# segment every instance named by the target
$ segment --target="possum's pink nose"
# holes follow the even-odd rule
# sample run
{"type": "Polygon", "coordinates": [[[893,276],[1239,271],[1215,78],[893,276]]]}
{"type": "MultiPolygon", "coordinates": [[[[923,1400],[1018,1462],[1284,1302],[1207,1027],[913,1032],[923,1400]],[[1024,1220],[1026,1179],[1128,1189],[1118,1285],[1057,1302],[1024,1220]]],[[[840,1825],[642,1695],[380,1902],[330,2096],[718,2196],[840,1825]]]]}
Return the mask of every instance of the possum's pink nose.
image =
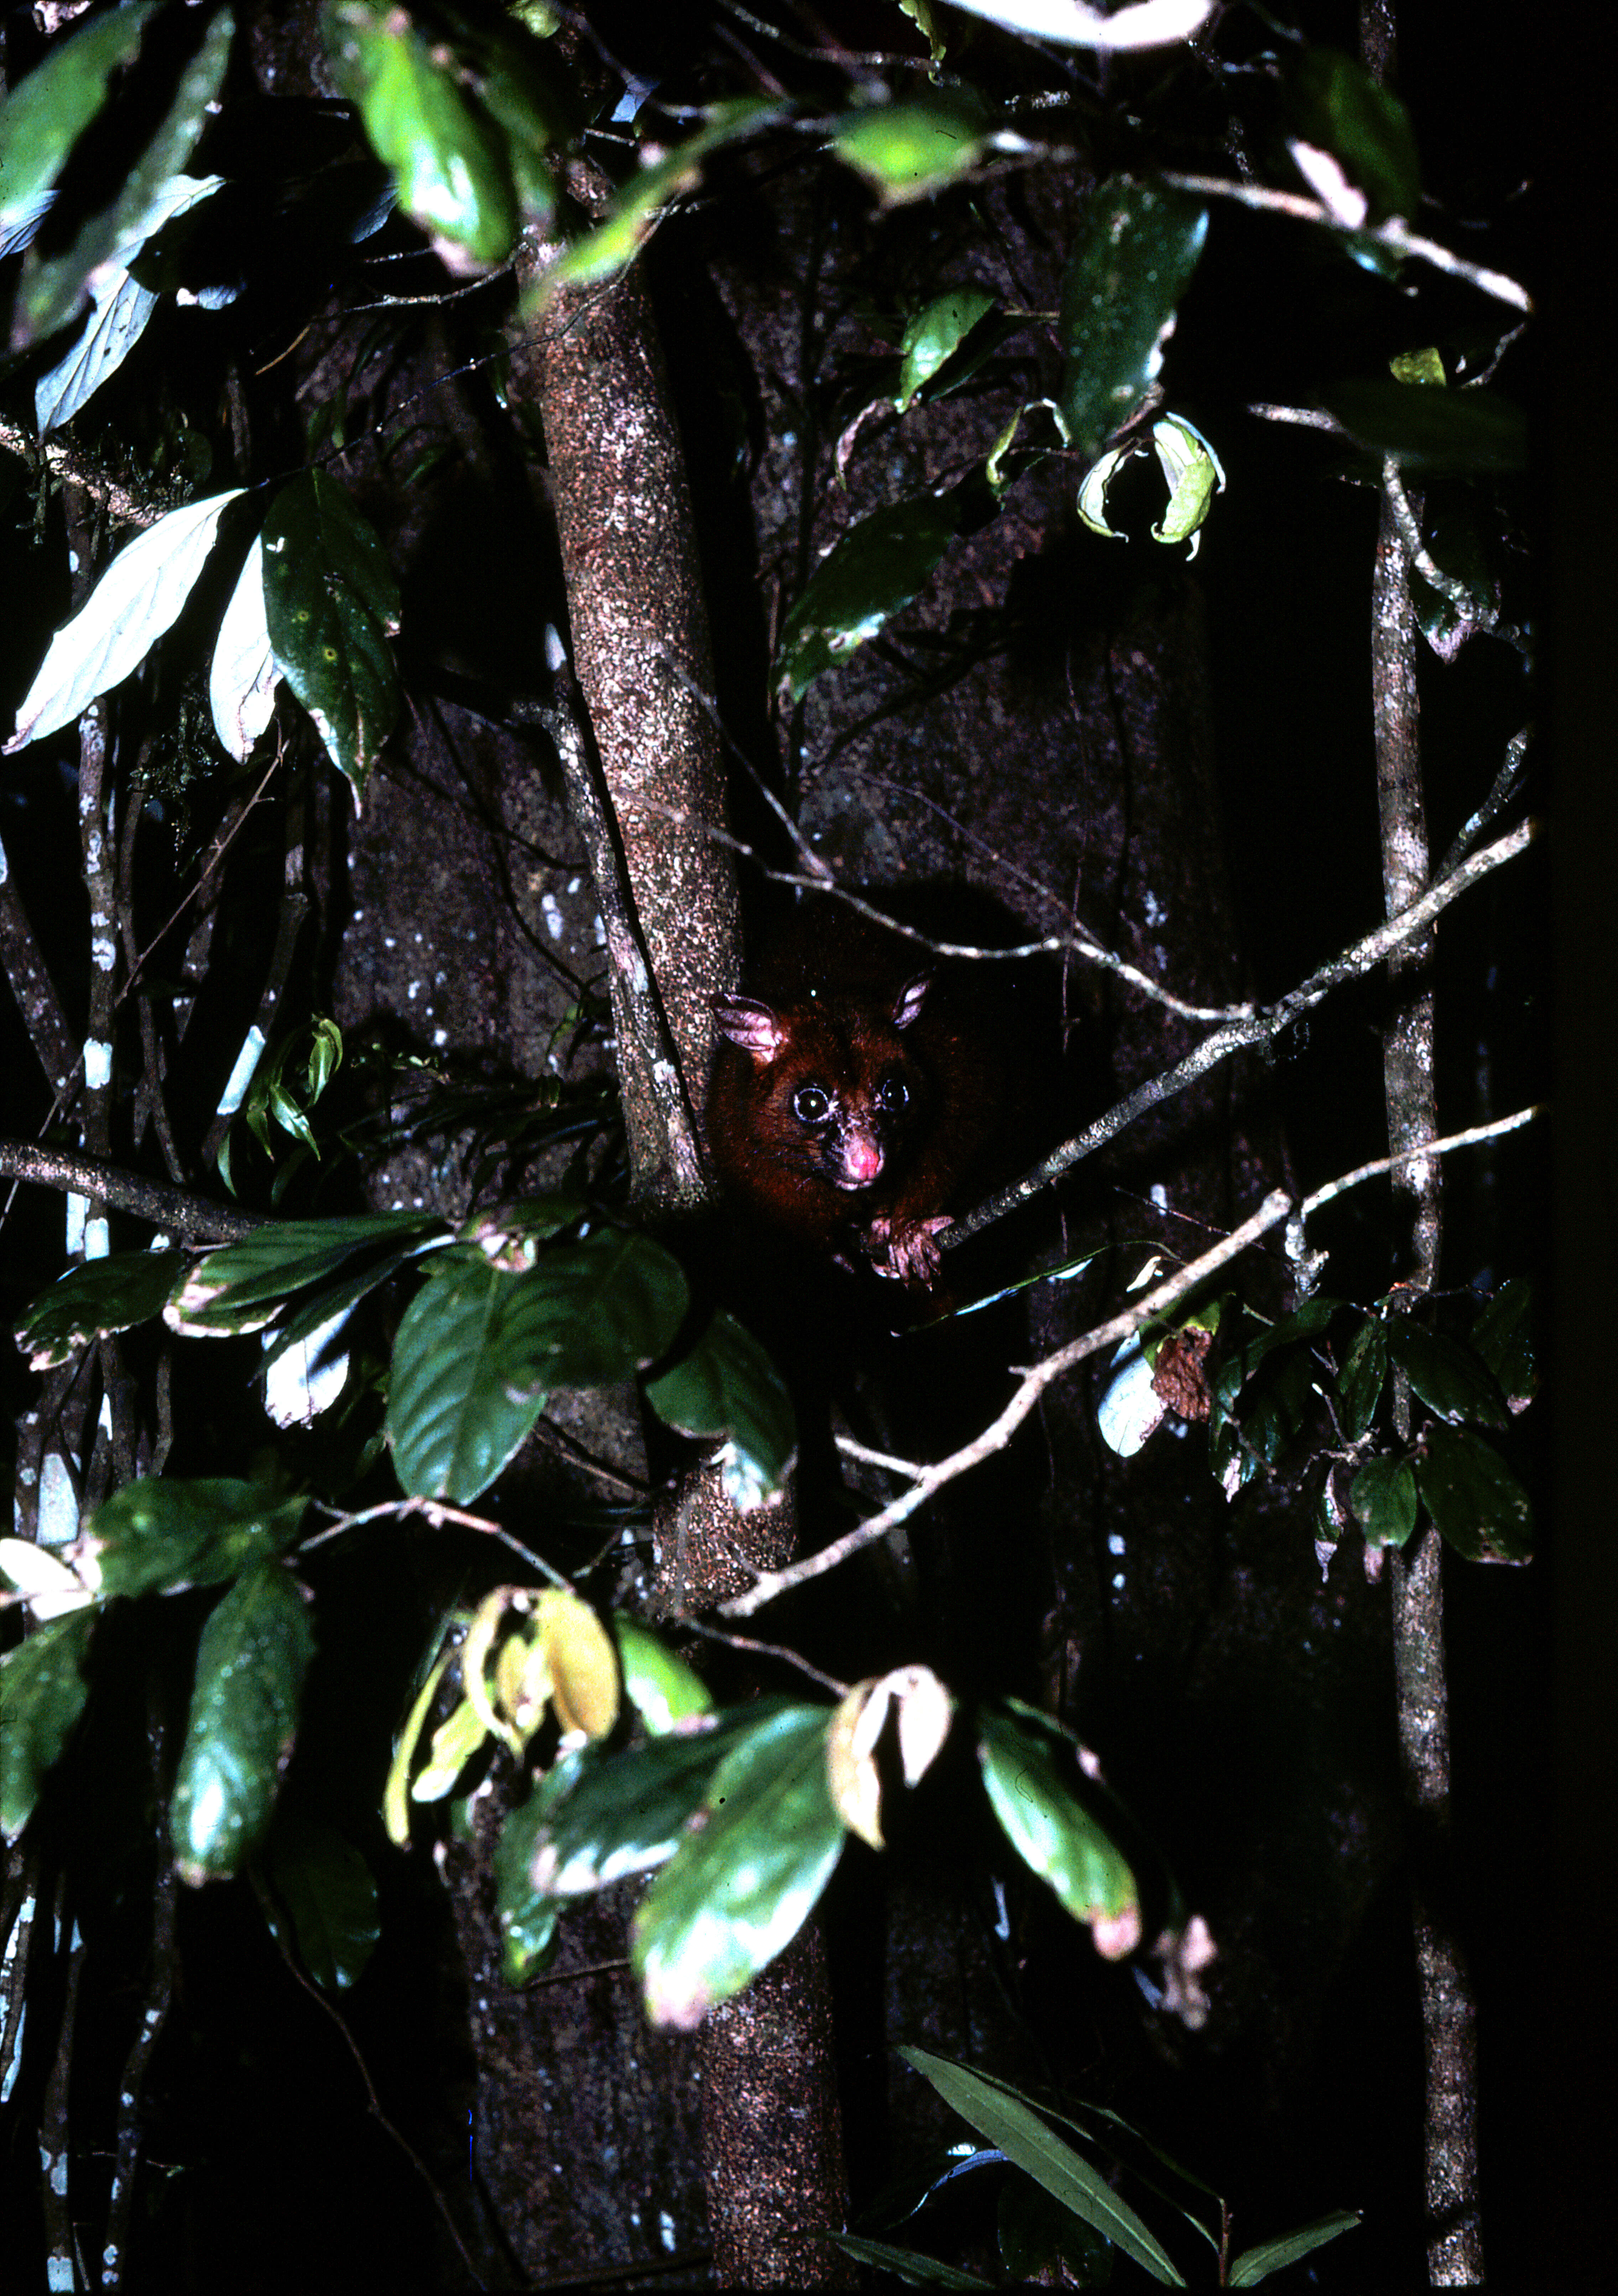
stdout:
{"type": "Polygon", "coordinates": [[[844,1169],[850,1185],[865,1185],[879,1176],[883,1167],[883,1153],[880,1145],[872,1139],[855,1137],[846,1141],[843,1156],[844,1169]]]}

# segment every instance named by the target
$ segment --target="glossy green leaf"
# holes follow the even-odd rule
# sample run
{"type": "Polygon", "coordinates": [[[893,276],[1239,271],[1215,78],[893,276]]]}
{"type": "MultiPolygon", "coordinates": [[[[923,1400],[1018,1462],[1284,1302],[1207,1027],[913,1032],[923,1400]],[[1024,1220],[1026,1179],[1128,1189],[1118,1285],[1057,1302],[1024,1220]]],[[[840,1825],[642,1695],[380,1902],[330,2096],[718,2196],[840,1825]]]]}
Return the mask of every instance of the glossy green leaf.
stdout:
{"type": "Polygon", "coordinates": [[[271,1833],[267,1858],[268,1888],[261,1892],[271,1932],[281,1939],[289,1923],[292,1940],[308,1974],[327,1992],[345,1990],[363,1974],[381,1932],[376,1881],[360,1850],[332,1824],[288,1812],[283,1812],[271,1833]]]}
{"type": "Polygon", "coordinates": [[[705,1823],[687,1837],[647,1891],[631,1925],[631,1956],[653,2022],[690,2030],[714,2004],[738,1992],[791,1941],[819,1898],[841,1855],[845,1830],[831,1798],[826,1769],[827,1709],[788,1708],[750,1734],[722,1764],[704,1800],[705,1823]]]}
{"type": "Polygon", "coordinates": [[[1467,1560],[1518,1563],[1530,1560],[1532,1546],[1532,1516],[1529,1495],[1491,1447],[1468,1430],[1455,1431],[1439,1422],[1427,1426],[1414,1466],[1421,1498],[1443,1538],[1467,1560]]]}
{"type": "Polygon", "coordinates": [[[99,1335],[126,1330],[161,1313],[169,1292],[190,1255],[177,1250],[120,1252],[72,1269],[48,1292],[35,1300],[15,1326],[18,1345],[29,1358],[29,1369],[41,1371],[67,1363],[78,1349],[99,1335]]]}
{"type": "Polygon", "coordinates": [[[1094,2227],[1162,2284],[1186,2285],[1169,2257],[1135,2211],[1114,2194],[1101,2172],[1059,2138],[1031,2104],[1012,2091],[979,2075],[973,2070],[911,2046],[899,2053],[970,2125],[1073,2214],[1094,2227]]]}
{"type": "Polygon", "coordinates": [[[385,551],[341,486],[321,471],[311,470],[292,480],[273,500],[263,529],[264,603],[276,666],[297,699],[309,713],[330,757],[349,779],[357,807],[366,779],[397,718],[399,698],[389,639],[398,627],[399,594],[385,551]]]}
{"type": "Polygon", "coordinates": [[[875,189],[886,205],[899,204],[928,196],[973,168],[981,155],[989,124],[981,101],[971,88],[963,86],[916,102],[873,106],[844,116],[833,133],[833,149],[875,189]]]}
{"type": "Polygon", "coordinates": [[[909,320],[903,338],[899,381],[893,403],[901,413],[912,404],[919,391],[951,358],[972,331],[995,308],[998,298],[990,291],[976,288],[957,288],[936,297],[909,320]]]}
{"type": "Polygon", "coordinates": [[[1105,1792],[1080,1769],[1078,1743],[1049,1718],[1012,1698],[1000,1710],[986,1709],[980,1720],[978,1753],[986,1789],[997,1818],[1011,1843],[1034,1873],[1049,1884],[1069,1913],[1080,1921],[1116,1923],[1138,1908],[1138,1892],[1133,1872],[1095,1809],[1105,1806],[1105,1792]]]}
{"type": "Polygon", "coordinates": [[[727,1311],[715,1313],[694,1349],[646,1387],[647,1400],[665,1423],[695,1437],[725,1437],[735,1447],[758,1483],[772,1491],[780,1486],[796,1449],[796,1429],[790,1396],[764,1349],[727,1311]]]}
{"type": "Polygon", "coordinates": [[[146,1480],[129,1484],[102,1503],[86,1529],[86,1554],[98,1564],[103,1591],[107,1596],[177,1592],[192,1587],[218,1584],[284,1552],[297,1539],[308,1502],[307,1496],[283,1496],[249,1481],[230,1479],[146,1480]]]}
{"type": "Polygon", "coordinates": [[[1386,1324],[1386,1340],[1390,1358],[1404,1370],[1416,1394],[1430,1408],[1450,1422],[1477,1420],[1491,1424],[1504,1424],[1508,1414],[1493,1374],[1471,1349],[1441,1334],[1429,1332],[1406,1316],[1395,1316],[1386,1324]]]}
{"type": "Polygon", "coordinates": [[[1384,1326],[1379,1317],[1367,1316],[1355,1335],[1338,1376],[1337,1388],[1343,1431],[1347,1440],[1357,1441],[1368,1429],[1381,1395],[1387,1372],[1387,1352],[1384,1326]]]}
{"type": "Polygon", "coordinates": [[[413,1255],[429,1238],[448,1234],[441,1223],[428,1214],[385,1213],[325,1220],[302,1220],[267,1224],[254,1234],[197,1260],[168,1318],[174,1329],[196,1332],[237,1333],[260,1329],[292,1296],[322,1283],[360,1254],[386,1252],[390,1266],[413,1255]]]}
{"type": "Polygon", "coordinates": [[[1093,193],[1082,232],[1066,266],[1062,288],[1059,330],[1064,364],[1055,406],[1064,437],[1088,462],[1139,406],[1161,368],[1162,345],[1172,330],[1179,303],[1197,262],[1207,231],[1207,211],[1180,193],[1114,176],[1093,193]]]}
{"type": "Polygon", "coordinates": [[[192,1884],[236,1873],[267,1833],[282,1773],[291,1754],[304,1678],[314,1647],[302,1590],[283,1564],[270,1561],[248,1570],[213,1609],[201,1632],[187,1729],[171,1798],[169,1831],[181,1877],[192,1884]]]}
{"type": "Polygon", "coordinates": [[[1471,1333],[1471,1347],[1495,1378],[1509,1405],[1520,1407],[1533,1395],[1539,1382],[1533,1348],[1532,1286],[1524,1278],[1513,1278],[1504,1284],[1478,1316],[1471,1333]]]}
{"type": "Polygon", "coordinates": [[[1310,145],[1330,153],[1367,201],[1366,225],[1373,230],[1392,215],[1414,220],[1421,202],[1420,168],[1414,133],[1404,102],[1358,59],[1326,46],[1307,45],[1294,53],[1284,82],[1294,132],[1310,145]]]}
{"type": "Polygon", "coordinates": [[[653,1736],[661,1736],[712,1709],[712,1698],[699,1676],[643,1622],[625,1612],[614,1611],[611,1620],[620,1654],[625,1694],[653,1736]]]}
{"type": "Polygon", "coordinates": [[[538,281],[534,295],[540,300],[561,285],[578,285],[614,277],[632,259],[666,208],[681,193],[694,188],[701,179],[702,163],[713,151],[761,127],[790,108],[773,99],[748,97],[731,100],[709,108],[703,126],[675,146],[666,156],[643,167],[628,184],[615,196],[600,225],[573,243],[563,257],[538,281]]]}
{"type": "Polygon", "coordinates": [[[1254,2246],[1232,2259],[1228,2283],[1231,2287],[1253,2286],[1345,2232],[1357,2227],[1362,2219],[1359,2211],[1339,2210],[1290,2233],[1254,2246]]]}
{"type": "Polygon", "coordinates": [[[40,261],[31,249],[26,259],[13,327],[14,348],[47,334],[74,313],[92,275],[122,247],[140,244],[164,210],[172,180],[182,173],[225,77],[234,34],[234,13],[226,6],[209,23],[198,48],[183,70],[168,109],[110,206],[87,218],[69,249],[61,256],[40,261]]]}
{"type": "Polygon", "coordinates": [[[1391,380],[1344,380],[1322,394],[1326,408],[1359,444],[1379,458],[1392,458],[1401,469],[1417,474],[1510,472],[1524,468],[1527,458],[1527,427],[1522,408],[1486,390],[1414,389],[1391,380]]]}
{"type": "Polygon", "coordinates": [[[518,233],[518,202],[504,135],[464,89],[457,57],[445,42],[425,38],[405,12],[380,0],[332,0],[323,12],[322,29],[338,86],[356,107],[374,151],[395,172],[400,205],[424,230],[459,247],[476,264],[498,263],[509,253],[518,233]]]}
{"type": "Polygon", "coordinates": [[[685,1317],[689,1302],[688,1287],[678,1260],[653,1239],[638,1230],[603,1229],[578,1242],[562,1243],[541,1251],[531,1269],[512,1277],[500,1325],[503,1374],[513,1387],[554,1388],[610,1384],[628,1378],[668,1350],[685,1317]]]}
{"type": "Polygon", "coordinates": [[[1361,1524],[1367,1546],[1403,1546],[1415,1529],[1418,1510],[1416,1478],[1408,1461],[1379,1457],[1367,1462],[1356,1475],[1350,1488],[1349,1504],[1355,1519],[1361,1524]]]}
{"type": "MultiPolygon", "coordinates": [[[[475,1247],[456,1246],[439,1255],[400,1323],[394,1344],[387,1424],[397,1472],[407,1493],[467,1505],[493,1480],[528,1434],[544,1406],[545,1391],[530,1382],[513,1393],[506,1386],[507,1360],[500,1344],[500,1319],[515,1279],[495,1268],[475,1247]]],[[[525,1358],[520,1367],[525,1381],[531,1366],[525,1358]]]]}
{"type": "Polygon", "coordinates": [[[89,1694],[80,1670],[91,1626],[91,1613],[82,1611],[40,1627],[0,1660],[0,1831],[7,1841],[15,1840],[34,1811],[45,1772],[58,1760],[89,1694]]]}
{"type": "Polygon", "coordinates": [[[817,567],[784,621],[776,656],[776,676],[787,683],[793,700],[800,699],[814,678],[875,636],[923,589],[961,526],[965,492],[958,488],[942,495],[917,494],[877,510],[850,528],[817,567]]]}
{"type": "Polygon", "coordinates": [[[599,1752],[576,1768],[567,1792],[551,1800],[531,1837],[531,1878],[541,1893],[555,1897],[589,1893],[630,1873],[648,1870],[672,1857],[708,1795],[720,1765],[760,1734],[771,1732],[783,1713],[823,1710],[789,1708],[786,1702],[771,1698],[616,1752],[599,1752]]]}
{"type": "Polygon", "coordinates": [[[75,144],[105,103],[111,75],[135,54],[145,26],[156,11],[157,0],[127,0],[127,4],[106,12],[82,24],[53,47],[33,71],[12,86],[0,107],[0,234],[24,218],[54,183],[75,144]]]}

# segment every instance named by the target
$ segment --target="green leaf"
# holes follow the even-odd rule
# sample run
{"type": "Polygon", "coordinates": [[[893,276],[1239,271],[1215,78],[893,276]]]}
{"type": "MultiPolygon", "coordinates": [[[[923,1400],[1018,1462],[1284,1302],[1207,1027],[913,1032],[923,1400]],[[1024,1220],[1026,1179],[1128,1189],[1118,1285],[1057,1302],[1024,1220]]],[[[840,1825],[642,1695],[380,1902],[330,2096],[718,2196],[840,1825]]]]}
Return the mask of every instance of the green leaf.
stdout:
{"type": "Polygon", "coordinates": [[[619,1648],[625,1693],[653,1736],[663,1735],[693,1718],[711,1711],[712,1702],[705,1685],[686,1662],[669,1649],[642,1621],[622,1611],[613,1611],[611,1621],[619,1648]]]}
{"type": "Polygon", "coordinates": [[[1508,1415],[1495,1377],[1471,1349],[1442,1335],[1428,1332],[1406,1316],[1393,1316],[1385,1327],[1389,1357],[1404,1370],[1415,1392],[1428,1407],[1448,1421],[1478,1420],[1494,1425],[1504,1424],[1508,1415]]]}
{"type": "Polygon", "coordinates": [[[221,1248],[195,1261],[191,1275],[175,1298],[168,1319],[174,1329],[199,1333],[239,1333],[261,1329],[292,1295],[318,1284],[359,1254],[383,1252],[381,1267],[389,1273],[417,1252],[424,1242],[447,1234],[442,1223],[428,1214],[387,1213],[325,1220],[298,1220],[267,1225],[250,1237],[221,1248]]]}
{"type": "Polygon", "coordinates": [[[1532,1326],[1532,1285],[1524,1278],[1514,1278],[1505,1283],[1479,1316],[1471,1332],[1471,1347],[1496,1379],[1509,1405],[1520,1407],[1531,1398],[1538,1385],[1532,1326]]]}
{"type": "Polygon", "coordinates": [[[995,308],[998,299],[991,291],[975,288],[957,288],[938,296],[910,319],[903,338],[899,382],[892,403],[899,412],[908,408],[923,388],[954,355],[966,337],[995,308]]]}
{"type": "Polygon", "coordinates": [[[302,1591],[283,1564],[269,1561],[247,1570],[212,1611],[201,1636],[187,1730],[170,1802],[170,1835],[182,1879],[193,1883],[235,1874],[267,1833],[281,1775],[291,1753],[302,1685],[314,1645],[302,1591]]]}
{"type": "Polygon", "coordinates": [[[785,620],[777,651],[775,676],[787,683],[793,700],[800,699],[813,679],[880,631],[925,585],[962,524],[970,489],[959,487],[941,495],[921,493],[876,510],[850,529],[815,570],[785,620]]]}
{"type": "Polygon", "coordinates": [[[832,1715],[824,1708],[789,1708],[748,1735],[721,1766],[705,1798],[706,1822],[666,1865],[638,1907],[631,1931],[631,1956],[653,2022],[691,2030],[713,2004],[735,1995],[790,1942],[817,1902],[841,1856],[845,1829],[830,1796],[825,1745],[832,1715]]]}
{"type": "Polygon", "coordinates": [[[141,243],[153,218],[166,213],[171,182],[184,168],[224,78],[234,37],[234,19],[227,6],[209,21],[197,50],[182,72],[171,105],[110,206],[87,218],[65,254],[41,261],[31,249],[26,259],[12,338],[14,349],[46,335],[73,314],[90,278],[119,248],[141,243]]]}
{"type": "Polygon", "coordinates": [[[463,87],[459,60],[445,42],[430,43],[402,12],[377,0],[334,0],[323,10],[322,29],[338,86],[357,108],[373,150],[395,173],[401,207],[426,231],[461,248],[475,265],[500,263],[510,251],[518,231],[518,204],[505,136],[463,87]]]}
{"type": "Polygon", "coordinates": [[[1384,1326],[1379,1317],[1367,1316],[1352,1340],[1337,1382],[1343,1431],[1348,1440],[1357,1441],[1369,1427],[1386,1378],[1387,1353],[1384,1326]]]}
{"type": "Polygon", "coordinates": [[[671,1253],[639,1230],[604,1229],[580,1242],[556,1245],[540,1252],[532,1268],[512,1277],[500,1325],[503,1373],[513,1388],[579,1387],[610,1384],[628,1378],[668,1350],[686,1315],[690,1297],[683,1271],[671,1253]]]}
{"type": "Polygon", "coordinates": [[[123,1331],[160,1314],[189,1254],[171,1250],[118,1253],[70,1270],[48,1292],[34,1300],[15,1327],[18,1345],[29,1358],[30,1370],[41,1371],[66,1364],[78,1349],[101,1334],[123,1331]]]}
{"type": "Polygon", "coordinates": [[[628,1874],[648,1870],[671,1858],[709,1793],[721,1764],[759,1735],[769,1736],[784,1714],[817,1714],[825,1726],[825,1710],[793,1707],[772,1698],[614,1753],[597,1752],[574,1767],[567,1792],[550,1800],[530,1832],[530,1876],[541,1894],[555,1897],[590,1893],[628,1874]]]}
{"type": "Polygon", "coordinates": [[[1443,1538],[1468,1560],[1519,1563],[1530,1560],[1532,1546],[1532,1515],[1528,1494],[1491,1447],[1469,1431],[1455,1431],[1436,1422],[1426,1428],[1414,1465],[1421,1498],[1443,1538]]]}
{"type": "Polygon", "coordinates": [[[1329,47],[1309,45],[1297,52],[1285,79],[1294,132],[1308,144],[1330,153],[1367,201],[1365,224],[1373,230],[1391,216],[1416,218],[1421,201],[1420,169],[1415,137],[1404,103],[1357,59],[1329,47]]]}
{"type": "Polygon", "coordinates": [[[37,1805],[44,1775],[60,1757],[89,1694],[80,1669],[90,1628],[91,1612],[79,1611],[39,1628],[0,1660],[0,1831],[7,1841],[14,1841],[27,1824],[37,1805]]]}
{"type": "Polygon", "coordinates": [[[827,2236],[842,2253],[911,2285],[961,2291],[990,2290],[998,2284],[940,2261],[920,2251],[843,2232],[833,2231],[827,2236]]]}
{"type": "Polygon", "coordinates": [[[1104,1824],[1086,1803],[1105,1803],[1105,1792],[1080,1768],[1078,1742],[1055,1723],[1012,1698],[1002,1710],[986,1710],[980,1719],[978,1752],[984,1782],[995,1815],[1011,1843],[1034,1873],[1047,1883],[1077,1920],[1125,1924],[1134,1913],[1137,1931],[1123,1950],[1138,1939],[1138,1891],[1133,1872],[1104,1824]]]}
{"type": "Polygon", "coordinates": [[[694,1348],[646,1387],[647,1401],[665,1423],[697,1438],[723,1437],[735,1446],[748,1480],[771,1491],[779,1488],[796,1449],[796,1429],[790,1396],[764,1349],[726,1310],[717,1310],[694,1348]]]}
{"type": "Polygon", "coordinates": [[[1174,324],[1178,305],[1197,262],[1207,231],[1207,211],[1178,192],[1116,176],[1099,186],[1091,198],[1083,230],[1069,259],[1063,280],[1059,328],[1064,365],[1056,401],[1058,420],[1067,442],[1088,461],[1138,406],[1160,371],[1162,346],[1174,324]]]}
{"type": "Polygon", "coordinates": [[[1245,2251],[1232,2260],[1228,2283],[1231,2287],[1251,2286],[1357,2226],[1362,2221],[1359,2211],[1339,2210],[1245,2251]]]}
{"type": "Polygon", "coordinates": [[[299,1955],[314,1980],[328,1992],[344,1990],[363,1974],[380,1935],[377,1888],[368,1865],[358,1849],[330,1823],[283,1811],[271,1833],[267,1859],[269,1890],[260,1890],[272,1934],[283,1938],[283,1910],[299,1955]]]}
{"type": "Polygon", "coordinates": [[[1186,2285],[1184,2279],[1138,2216],[1113,2193],[1102,2174],[1061,2140],[1026,2101],[965,2067],[913,2046],[905,2046],[899,2054],[976,2130],[1074,2215],[1093,2226],[1162,2284],[1186,2285]]]}
{"type": "Polygon", "coordinates": [[[1404,470],[1419,474],[1506,472],[1523,469],[1527,460],[1527,430],[1522,408],[1485,390],[1414,389],[1391,380],[1343,380],[1323,394],[1326,408],[1356,441],[1380,458],[1390,457],[1404,470]]]}
{"type": "Polygon", "coordinates": [[[278,1496],[262,1486],[233,1479],[147,1480],[127,1485],[101,1505],[85,1530],[86,1553],[99,1567],[103,1594],[108,1596],[178,1592],[188,1587],[221,1583],[281,1554],[296,1540],[308,1502],[307,1496],[278,1496]]]}
{"type": "Polygon", "coordinates": [[[134,55],[146,24],[156,11],[157,0],[131,0],[84,23],[54,46],[33,71],[12,87],[0,108],[0,234],[29,217],[43,194],[53,185],[78,138],[104,105],[111,74],[134,55]]]}
{"type": "Polygon", "coordinates": [[[1370,1460],[1355,1477],[1348,1496],[1351,1513],[1362,1527],[1367,1546],[1403,1546],[1415,1529],[1418,1509],[1416,1478],[1408,1461],[1382,1458],[1370,1460]]]}
{"type": "Polygon", "coordinates": [[[895,205],[928,196],[977,164],[990,124],[981,102],[971,88],[961,86],[917,102],[877,105],[845,115],[833,132],[832,148],[876,190],[885,204],[895,205]]]}
{"type": "Polygon", "coordinates": [[[493,1267],[476,1247],[455,1246],[439,1255],[401,1321],[394,1344],[387,1426],[400,1483],[408,1494],[467,1505],[492,1482],[530,1431],[546,1400],[544,1391],[530,1384],[515,1394],[508,1390],[500,1338],[500,1316],[516,1279],[493,1267]]]}
{"type": "Polygon", "coordinates": [[[538,280],[531,300],[542,302],[557,286],[600,282],[616,275],[631,261],[666,208],[682,193],[694,188],[701,179],[701,163],[711,152],[785,114],[792,107],[773,99],[748,97],[730,100],[709,108],[703,126],[654,164],[645,166],[611,203],[600,226],[571,244],[566,254],[538,280]]]}
{"type": "Polygon", "coordinates": [[[308,471],[291,481],[273,501],[263,529],[263,583],[266,616],[276,667],[311,718],[332,759],[349,779],[357,809],[365,783],[398,717],[398,690],[388,639],[398,627],[399,595],[383,546],[341,486],[321,471],[308,471]]]}

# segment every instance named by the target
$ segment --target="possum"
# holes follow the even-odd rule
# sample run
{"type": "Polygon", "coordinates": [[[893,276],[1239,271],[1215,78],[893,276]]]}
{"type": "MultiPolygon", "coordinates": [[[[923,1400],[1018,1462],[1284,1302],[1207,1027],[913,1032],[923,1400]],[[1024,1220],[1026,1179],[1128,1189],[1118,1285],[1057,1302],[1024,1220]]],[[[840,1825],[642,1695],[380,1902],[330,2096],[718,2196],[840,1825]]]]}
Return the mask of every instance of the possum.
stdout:
{"type": "Polygon", "coordinates": [[[940,1270],[939,1235],[949,1227],[994,1124],[999,1085],[990,1038],[956,983],[917,963],[915,945],[848,910],[822,902],[799,912],[766,947],[747,995],[718,996],[713,1004],[721,1035],[708,1103],[708,1131],[716,1165],[728,1193],[753,1217],[846,1268],[867,1260],[877,1273],[917,1292],[935,1292],[940,1270]]]}

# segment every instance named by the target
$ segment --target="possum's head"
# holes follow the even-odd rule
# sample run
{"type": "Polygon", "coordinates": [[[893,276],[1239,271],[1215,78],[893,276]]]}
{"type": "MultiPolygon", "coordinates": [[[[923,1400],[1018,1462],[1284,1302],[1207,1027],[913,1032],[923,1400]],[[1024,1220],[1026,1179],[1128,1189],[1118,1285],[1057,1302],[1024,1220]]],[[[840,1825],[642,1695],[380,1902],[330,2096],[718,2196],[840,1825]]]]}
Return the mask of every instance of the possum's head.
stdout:
{"type": "Polygon", "coordinates": [[[908,1048],[905,1033],[922,1010],[930,978],[923,973],[910,981],[886,1004],[842,996],[776,1008],[752,998],[730,996],[716,999],[715,1012],[722,1033],[748,1056],[752,1065],[749,1111],[757,1152],[794,1174],[817,1177],[850,1195],[874,1187],[890,1174],[928,1103],[926,1075],[908,1048]]]}

